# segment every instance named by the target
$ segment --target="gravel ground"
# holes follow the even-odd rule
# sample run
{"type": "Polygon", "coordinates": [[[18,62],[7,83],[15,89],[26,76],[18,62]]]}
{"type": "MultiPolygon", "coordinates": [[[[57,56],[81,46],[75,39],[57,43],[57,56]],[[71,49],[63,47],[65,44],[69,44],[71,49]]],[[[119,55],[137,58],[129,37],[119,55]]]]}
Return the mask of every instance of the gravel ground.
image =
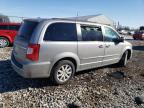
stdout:
{"type": "Polygon", "coordinates": [[[25,79],[21,77],[11,68],[10,59],[10,55],[12,48],[8,48],[0,49],[0,108],[4,107],[5,108],[28,108],[26,107],[33,108],[37,107],[46,108],[144,108],[144,67],[144,41],[137,41],[129,40],[133,45],[134,52],[132,60],[127,64],[127,67],[121,68],[113,65],[96,69],[84,71],[77,73],[73,79],[68,83],[64,85],[57,86],[53,86],[48,79],[25,79]]]}

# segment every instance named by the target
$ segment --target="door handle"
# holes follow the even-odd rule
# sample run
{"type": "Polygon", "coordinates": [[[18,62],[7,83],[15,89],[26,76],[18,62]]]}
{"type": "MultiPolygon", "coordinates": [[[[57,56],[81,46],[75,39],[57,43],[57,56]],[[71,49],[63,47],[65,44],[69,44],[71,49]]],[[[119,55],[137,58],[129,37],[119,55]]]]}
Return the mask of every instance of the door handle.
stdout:
{"type": "Polygon", "coordinates": [[[103,45],[100,45],[97,47],[102,48],[103,48],[103,45]]]}
{"type": "Polygon", "coordinates": [[[106,45],[106,48],[109,48],[110,46],[111,45],[106,45]]]}

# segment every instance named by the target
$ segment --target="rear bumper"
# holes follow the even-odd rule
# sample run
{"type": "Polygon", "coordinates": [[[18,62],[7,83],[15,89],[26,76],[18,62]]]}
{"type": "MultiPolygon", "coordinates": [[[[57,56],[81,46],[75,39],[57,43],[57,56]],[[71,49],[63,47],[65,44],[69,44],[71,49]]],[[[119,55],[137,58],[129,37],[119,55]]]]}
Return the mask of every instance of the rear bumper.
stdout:
{"type": "Polygon", "coordinates": [[[25,78],[40,78],[49,77],[50,73],[49,71],[50,63],[51,62],[38,63],[34,63],[22,64],[22,67],[19,67],[16,62],[15,60],[11,59],[11,63],[14,70],[20,75],[25,78]]]}

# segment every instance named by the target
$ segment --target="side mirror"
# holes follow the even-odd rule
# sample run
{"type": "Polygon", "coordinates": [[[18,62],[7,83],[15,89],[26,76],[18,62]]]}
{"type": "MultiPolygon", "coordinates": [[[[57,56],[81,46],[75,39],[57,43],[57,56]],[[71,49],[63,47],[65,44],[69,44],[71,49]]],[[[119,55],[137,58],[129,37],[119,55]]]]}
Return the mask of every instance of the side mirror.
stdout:
{"type": "Polygon", "coordinates": [[[119,41],[120,39],[120,42],[124,42],[125,38],[124,37],[120,37],[119,41]]]}
{"type": "Polygon", "coordinates": [[[116,38],[112,40],[116,43],[123,42],[124,42],[124,37],[119,37],[121,38],[116,38]]]}

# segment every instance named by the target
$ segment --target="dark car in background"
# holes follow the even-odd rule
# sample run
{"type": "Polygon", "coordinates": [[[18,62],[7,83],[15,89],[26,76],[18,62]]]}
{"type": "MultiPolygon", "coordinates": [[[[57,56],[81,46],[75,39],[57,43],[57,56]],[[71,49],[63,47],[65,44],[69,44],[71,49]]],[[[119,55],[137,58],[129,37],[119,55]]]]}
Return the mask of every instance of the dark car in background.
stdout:
{"type": "Polygon", "coordinates": [[[137,39],[144,40],[144,30],[142,31],[136,31],[133,35],[133,39],[136,40],[137,39]]]}
{"type": "Polygon", "coordinates": [[[4,22],[2,23],[0,23],[0,47],[6,47],[10,45],[11,44],[13,44],[15,36],[16,36],[21,24],[20,23],[16,23],[6,22],[8,23],[4,22]]]}

